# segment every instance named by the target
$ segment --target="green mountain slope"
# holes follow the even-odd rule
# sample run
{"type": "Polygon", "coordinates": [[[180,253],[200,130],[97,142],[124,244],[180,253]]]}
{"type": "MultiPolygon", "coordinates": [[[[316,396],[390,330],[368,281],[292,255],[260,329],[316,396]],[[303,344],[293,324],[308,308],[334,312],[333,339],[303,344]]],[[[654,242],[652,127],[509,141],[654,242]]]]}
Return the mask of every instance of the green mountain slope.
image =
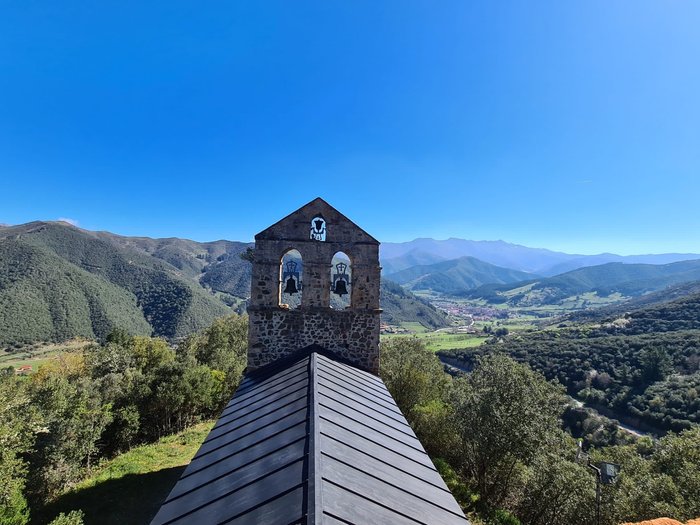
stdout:
{"type": "Polygon", "coordinates": [[[178,270],[182,276],[190,279],[209,290],[229,295],[242,300],[249,296],[250,279],[250,264],[239,256],[253,245],[249,243],[222,240],[202,243],[186,239],[175,238],[155,239],[144,237],[125,237],[105,232],[97,232],[96,236],[120,248],[126,248],[165,262],[178,270]]]}
{"type": "Polygon", "coordinates": [[[635,335],[639,334],[678,331],[683,330],[700,330],[700,280],[675,286],[612,306],[574,313],[567,316],[566,320],[575,322],[598,323],[607,333],[635,335]]]}
{"type": "Polygon", "coordinates": [[[215,318],[225,315],[229,310],[223,303],[170,264],[138,250],[118,246],[92,233],[60,223],[49,223],[38,222],[0,230],[0,244],[13,240],[51,253],[65,262],[73,265],[135,296],[139,308],[152,328],[155,335],[171,338],[180,337],[209,325],[215,318]]]}
{"type": "Polygon", "coordinates": [[[513,306],[525,306],[558,304],[573,296],[590,293],[604,298],[618,293],[620,298],[633,297],[660,290],[672,285],[696,280],[700,280],[700,261],[693,260],[661,265],[613,263],[579,269],[550,278],[530,280],[518,283],[503,285],[486,285],[466,293],[465,296],[475,299],[484,299],[492,303],[507,303],[513,306]]]}
{"type": "Polygon", "coordinates": [[[533,277],[532,274],[497,266],[484,262],[472,257],[462,257],[427,265],[419,265],[388,275],[387,278],[415,291],[432,291],[445,294],[458,294],[478,287],[488,283],[512,283],[522,281],[533,277]]]}
{"type": "Polygon", "coordinates": [[[383,278],[380,290],[380,300],[382,311],[382,322],[388,324],[399,325],[403,322],[417,322],[429,329],[435,329],[447,326],[446,315],[424,300],[419,298],[396,283],[383,278]]]}
{"type": "Polygon", "coordinates": [[[243,260],[240,256],[248,246],[241,243],[236,243],[242,246],[233,246],[225,253],[219,256],[209,265],[206,268],[202,274],[200,281],[201,284],[215,291],[222,292],[238,297],[247,298],[250,294],[250,286],[251,264],[247,261],[243,260]]]}
{"type": "MultiPolygon", "coordinates": [[[[693,281],[671,286],[655,292],[651,292],[641,296],[634,297],[622,302],[597,308],[573,312],[566,315],[563,319],[564,321],[581,322],[601,322],[610,319],[626,315],[635,310],[657,307],[676,300],[682,299],[695,294],[700,294],[700,281],[693,281]]],[[[562,319],[557,320],[559,323],[562,319]]]]}
{"type": "Polygon", "coordinates": [[[16,240],[2,240],[0,244],[0,344],[6,344],[39,341],[61,341],[77,336],[102,339],[115,327],[122,327],[135,334],[149,335],[152,330],[138,305],[135,295],[64,260],[47,250],[16,240]]]}
{"type": "Polygon", "coordinates": [[[186,239],[174,238],[155,239],[146,237],[125,237],[106,232],[95,232],[96,236],[119,247],[137,251],[165,262],[181,271],[183,275],[206,283],[208,275],[212,283],[216,283],[212,288],[218,291],[222,291],[243,297],[247,296],[247,292],[241,293],[236,293],[240,285],[231,281],[221,285],[214,274],[221,273],[216,271],[221,265],[234,268],[247,267],[248,263],[240,259],[240,254],[253,245],[249,243],[222,240],[202,243],[186,239]]]}

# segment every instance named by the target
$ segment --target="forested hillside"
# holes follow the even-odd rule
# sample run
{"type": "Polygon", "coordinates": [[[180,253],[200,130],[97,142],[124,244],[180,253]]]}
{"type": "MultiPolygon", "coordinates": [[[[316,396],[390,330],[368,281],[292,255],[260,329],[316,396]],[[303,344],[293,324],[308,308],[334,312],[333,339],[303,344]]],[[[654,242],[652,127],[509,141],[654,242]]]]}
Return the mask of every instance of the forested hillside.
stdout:
{"type": "Polygon", "coordinates": [[[102,339],[114,328],[122,327],[137,335],[150,335],[152,330],[134,294],[106,280],[92,274],[68,262],[47,250],[15,240],[0,241],[0,344],[21,343],[37,341],[62,341],[77,336],[102,339]]]}
{"type": "Polygon", "coordinates": [[[222,292],[240,298],[248,298],[250,281],[250,264],[239,256],[253,245],[249,243],[222,240],[202,243],[186,239],[174,238],[156,239],[145,237],[124,237],[105,232],[96,232],[95,235],[120,247],[137,250],[171,265],[181,271],[183,275],[198,282],[207,288],[218,292],[222,292]]]}
{"type": "MultiPolygon", "coordinates": [[[[147,525],[168,490],[162,486],[166,477],[172,485],[176,477],[162,464],[173,456],[157,457],[166,442],[191,445],[191,455],[198,446],[181,435],[165,440],[159,439],[219,414],[240,380],[246,357],[247,319],[233,315],[188,338],[174,348],[161,339],[129,336],[121,330],[112,332],[105,343],[64,355],[28,377],[16,377],[11,369],[0,372],[0,520],[15,525],[46,524],[60,512],[73,510],[72,520],[57,521],[53,525],[78,524],[81,509],[87,525],[104,523],[104,515],[127,516],[130,523],[147,525]],[[132,454],[118,455],[142,443],[159,442],[158,446],[137,448],[132,454]],[[142,513],[123,509],[124,504],[141,506],[142,513]],[[96,475],[113,467],[116,474],[96,475]],[[116,486],[119,493],[105,497],[116,486]]],[[[474,361],[472,373],[455,378],[445,374],[439,359],[416,338],[402,337],[381,343],[381,377],[458,501],[474,522],[492,525],[589,525],[595,497],[595,478],[585,462],[577,460],[577,444],[562,426],[567,408],[561,387],[546,381],[543,376],[503,355],[488,355],[474,361]]],[[[586,449],[594,461],[612,461],[623,466],[617,483],[605,487],[601,524],[611,525],[663,515],[686,519],[700,512],[697,490],[700,472],[700,429],[696,426],[679,434],[670,434],[655,443],[646,438],[631,444],[586,449]]]]}
{"type": "Polygon", "coordinates": [[[700,293],[694,293],[674,300],[633,309],[619,316],[609,316],[584,323],[577,323],[554,329],[524,332],[491,339],[482,347],[442,352],[441,357],[468,368],[479,355],[502,352],[534,368],[550,379],[556,379],[565,386],[570,394],[622,417],[657,429],[678,431],[700,422],[700,293]]]}
{"type": "Polygon", "coordinates": [[[118,325],[134,329],[135,333],[151,332],[155,335],[171,338],[180,337],[204,327],[230,311],[227,306],[168,263],[131,249],[118,246],[82,230],[60,223],[32,223],[0,230],[0,241],[6,262],[1,268],[2,295],[11,312],[3,317],[4,324],[0,328],[0,343],[6,344],[28,340],[32,331],[25,332],[21,326],[41,326],[42,330],[35,330],[37,337],[51,335],[50,341],[80,335],[102,337],[109,331],[113,319],[125,319],[118,325]],[[87,309],[78,298],[86,287],[98,290],[87,309]],[[31,282],[42,289],[41,299],[34,293],[22,295],[31,282]],[[22,316],[12,313],[12,305],[25,301],[22,316]],[[108,292],[113,299],[105,300],[108,292]]]}
{"type": "MultiPolygon", "coordinates": [[[[32,523],[44,524],[55,517],[46,506],[92,471],[98,462],[141,443],[149,443],[219,414],[237,386],[246,363],[247,339],[247,317],[230,316],[216,321],[204,331],[187,337],[174,349],[164,339],[130,336],[121,329],[111,332],[103,345],[92,344],[83,351],[66,353],[42,367],[30,377],[17,377],[11,368],[0,371],[0,524],[26,525],[31,510],[32,523]]],[[[161,503],[149,501],[142,511],[150,512],[161,503]]],[[[91,515],[91,523],[101,523],[100,514],[91,515]]],[[[150,521],[146,514],[143,523],[150,521]]]]}
{"type": "Polygon", "coordinates": [[[447,325],[446,315],[426,301],[405,290],[399,285],[387,279],[383,279],[380,288],[382,314],[382,322],[395,325],[399,325],[404,322],[416,322],[429,329],[437,329],[447,325]]]}
{"type": "MultiPolygon", "coordinates": [[[[397,338],[382,344],[381,376],[422,443],[440,470],[448,486],[467,511],[473,511],[487,525],[589,525],[594,522],[596,491],[595,478],[571,435],[562,429],[567,403],[560,386],[546,381],[542,375],[504,355],[491,352],[471,361],[471,372],[449,381],[436,358],[415,338],[397,338]]],[[[622,467],[615,483],[603,486],[600,524],[611,525],[665,516],[686,520],[700,515],[700,426],[695,425],[679,433],[671,433],[655,442],[645,437],[631,444],[598,447],[587,444],[583,448],[594,464],[606,460],[622,467]]]]}
{"type": "Polygon", "coordinates": [[[700,329],[700,280],[671,287],[662,291],[635,298],[620,304],[602,308],[583,311],[567,315],[565,319],[577,322],[584,321],[591,323],[595,322],[604,324],[609,331],[613,330],[618,333],[633,334],[694,329],[700,329]]]}

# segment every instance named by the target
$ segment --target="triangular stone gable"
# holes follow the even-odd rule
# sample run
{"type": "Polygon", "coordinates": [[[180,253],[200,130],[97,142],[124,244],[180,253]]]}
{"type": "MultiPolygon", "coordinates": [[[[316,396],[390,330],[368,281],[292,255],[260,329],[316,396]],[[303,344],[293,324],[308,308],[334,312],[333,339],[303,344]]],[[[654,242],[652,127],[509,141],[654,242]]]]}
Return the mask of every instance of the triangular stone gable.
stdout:
{"type": "Polygon", "coordinates": [[[310,240],[311,220],[320,215],[325,220],[327,227],[327,234],[326,241],[331,243],[339,241],[346,242],[374,244],[379,245],[378,241],[325,201],[319,197],[313,200],[266,229],[255,235],[255,240],[283,240],[306,241],[310,240]]]}
{"type": "Polygon", "coordinates": [[[322,199],[318,197],[255,236],[251,282],[251,297],[248,305],[249,323],[248,370],[254,370],[291,355],[310,345],[318,345],[362,369],[377,374],[379,364],[380,288],[379,242],[322,199]],[[286,288],[282,264],[284,255],[295,249],[302,262],[301,274],[296,276],[295,293],[301,293],[298,309],[282,303],[282,297],[286,288]],[[350,304],[342,308],[331,308],[331,298],[334,272],[342,271],[332,264],[335,256],[341,251],[348,259],[345,293],[349,294],[350,304]]]}

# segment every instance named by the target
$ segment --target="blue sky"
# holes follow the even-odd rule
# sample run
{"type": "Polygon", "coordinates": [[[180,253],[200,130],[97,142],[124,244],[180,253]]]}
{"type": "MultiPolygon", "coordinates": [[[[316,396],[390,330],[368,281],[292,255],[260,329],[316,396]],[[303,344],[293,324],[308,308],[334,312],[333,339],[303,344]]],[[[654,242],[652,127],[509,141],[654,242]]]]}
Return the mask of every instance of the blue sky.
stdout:
{"type": "Polygon", "coordinates": [[[13,224],[39,219],[72,218],[82,227],[132,235],[249,240],[258,231],[317,196],[323,197],[381,240],[400,241],[417,237],[495,239],[580,253],[700,252],[700,3],[654,1],[489,2],[341,1],[297,2],[190,1],[147,2],[117,1],[51,2],[3,1],[0,16],[0,222],[13,224]]]}

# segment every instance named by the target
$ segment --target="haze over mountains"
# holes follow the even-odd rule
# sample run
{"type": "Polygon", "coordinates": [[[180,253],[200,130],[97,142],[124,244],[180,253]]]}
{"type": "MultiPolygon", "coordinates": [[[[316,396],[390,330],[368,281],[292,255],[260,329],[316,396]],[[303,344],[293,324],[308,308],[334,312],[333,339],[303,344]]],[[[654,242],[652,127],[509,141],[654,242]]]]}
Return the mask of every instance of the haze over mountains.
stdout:
{"type": "Polygon", "coordinates": [[[533,275],[525,272],[497,266],[472,257],[467,256],[425,265],[417,265],[386,275],[387,279],[398,283],[411,290],[418,291],[432,291],[444,294],[455,294],[487,284],[496,283],[502,284],[511,283],[532,279],[533,275]]]}
{"type": "Polygon", "coordinates": [[[532,248],[500,241],[472,241],[452,238],[447,240],[419,239],[404,243],[384,243],[381,248],[383,275],[415,292],[427,292],[485,301],[491,304],[507,304],[514,307],[525,307],[551,305],[585,307],[604,298],[608,301],[619,301],[663,289],[668,286],[700,279],[700,254],[665,254],[620,256],[615,254],[579,255],[532,248]]]}
{"type": "Polygon", "coordinates": [[[611,262],[656,264],[663,264],[692,259],[700,259],[700,254],[682,254],[676,253],[622,256],[608,253],[593,255],[570,254],[539,248],[532,248],[503,241],[475,241],[453,238],[442,240],[420,238],[412,241],[401,243],[386,242],[381,244],[381,257],[384,274],[388,275],[419,264],[429,264],[466,256],[472,257],[494,265],[548,277],[583,267],[603,264],[611,262]]]}
{"type": "Polygon", "coordinates": [[[552,277],[538,278],[511,284],[489,284],[464,292],[462,296],[474,299],[482,299],[493,304],[507,303],[511,306],[556,305],[580,295],[592,294],[598,297],[609,297],[614,294],[618,295],[620,300],[662,290],[670,286],[700,280],[700,260],[690,260],[661,265],[610,263],[582,268],[552,277]]]}

